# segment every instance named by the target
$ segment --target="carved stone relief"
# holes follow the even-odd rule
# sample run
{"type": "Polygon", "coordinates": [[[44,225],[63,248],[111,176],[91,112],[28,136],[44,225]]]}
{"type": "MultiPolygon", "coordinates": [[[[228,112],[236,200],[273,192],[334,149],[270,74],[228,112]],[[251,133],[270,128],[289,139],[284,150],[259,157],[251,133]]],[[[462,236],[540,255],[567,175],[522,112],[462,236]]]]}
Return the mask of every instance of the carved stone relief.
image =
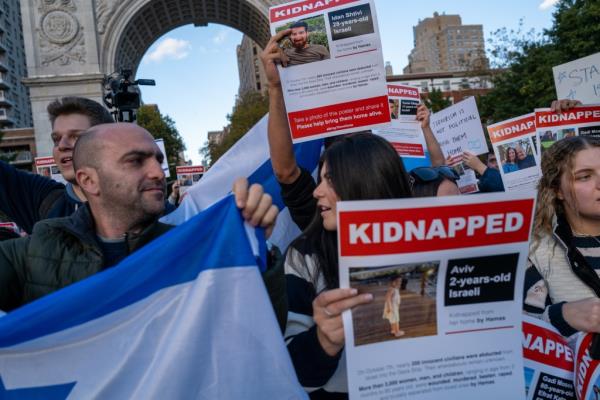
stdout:
{"type": "Polygon", "coordinates": [[[95,6],[98,33],[102,36],[105,32],[110,19],[115,13],[119,5],[124,5],[126,2],[126,0],[96,0],[96,8],[95,6]]]}
{"type": "Polygon", "coordinates": [[[59,66],[69,65],[73,62],[84,64],[86,55],[85,42],[83,32],[81,25],[76,16],[77,7],[72,0],[40,0],[38,10],[41,16],[37,30],[40,47],[41,64],[46,67],[54,65],[59,66]]]}

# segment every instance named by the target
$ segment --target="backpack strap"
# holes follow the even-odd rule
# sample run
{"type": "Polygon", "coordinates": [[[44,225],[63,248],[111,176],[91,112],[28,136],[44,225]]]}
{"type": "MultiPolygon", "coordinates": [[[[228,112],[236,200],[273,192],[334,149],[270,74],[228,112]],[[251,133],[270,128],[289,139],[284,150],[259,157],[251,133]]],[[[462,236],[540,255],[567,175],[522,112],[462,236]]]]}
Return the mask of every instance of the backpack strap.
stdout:
{"type": "Polygon", "coordinates": [[[58,199],[64,195],[64,189],[56,189],[52,191],[45,197],[41,203],[39,208],[39,212],[40,220],[47,219],[50,212],[53,207],[56,203],[58,199]]]}

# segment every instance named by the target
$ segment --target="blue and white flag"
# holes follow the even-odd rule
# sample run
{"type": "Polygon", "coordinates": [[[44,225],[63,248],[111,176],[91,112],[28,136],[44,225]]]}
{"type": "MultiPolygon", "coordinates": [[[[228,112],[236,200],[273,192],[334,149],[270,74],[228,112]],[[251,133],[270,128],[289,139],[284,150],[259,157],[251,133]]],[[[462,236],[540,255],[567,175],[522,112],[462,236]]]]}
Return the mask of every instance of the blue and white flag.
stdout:
{"type": "MultiPolygon", "coordinates": [[[[272,196],[274,204],[278,206],[280,211],[274,231],[269,239],[283,251],[292,240],[299,235],[300,231],[291,219],[290,215],[281,198],[280,188],[272,169],[267,135],[268,115],[266,115],[233,146],[207,171],[199,182],[186,191],[186,196],[178,209],[163,218],[163,222],[175,225],[182,223],[221,199],[230,193],[235,180],[240,177],[247,177],[250,183],[258,183],[262,185],[265,191],[272,196]]],[[[317,168],[322,146],[322,139],[294,145],[294,151],[298,165],[312,172],[317,168]]]]}
{"type": "Polygon", "coordinates": [[[0,399],[203,399],[305,399],[306,395],[299,385],[268,298],[245,226],[232,197],[229,197],[139,250],[116,266],[0,317],[0,399]]]}

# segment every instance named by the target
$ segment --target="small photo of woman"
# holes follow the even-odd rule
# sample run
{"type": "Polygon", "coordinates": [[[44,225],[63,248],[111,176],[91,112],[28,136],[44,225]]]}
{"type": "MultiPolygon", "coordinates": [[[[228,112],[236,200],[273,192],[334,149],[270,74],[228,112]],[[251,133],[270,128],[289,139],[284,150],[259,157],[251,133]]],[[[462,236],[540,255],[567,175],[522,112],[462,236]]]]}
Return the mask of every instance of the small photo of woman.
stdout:
{"type": "Polygon", "coordinates": [[[517,154],[516,149],[512,147],[508,147],[505,151],[505,155],[503,159],[502,165],[503,171],[506,174],[512,172],[518,171],[519,169],[517,163],[517,154]]]}

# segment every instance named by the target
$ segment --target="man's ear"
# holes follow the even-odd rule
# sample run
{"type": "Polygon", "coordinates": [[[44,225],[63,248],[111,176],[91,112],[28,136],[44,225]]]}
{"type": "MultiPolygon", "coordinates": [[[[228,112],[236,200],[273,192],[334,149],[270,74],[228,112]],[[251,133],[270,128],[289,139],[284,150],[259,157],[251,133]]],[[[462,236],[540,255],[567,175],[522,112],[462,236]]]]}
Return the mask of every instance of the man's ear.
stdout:
{"type": "Polygon", "coordinates": [[[555,193],[556,193],[556,196],[559,200],[564,201],[565,199],[564,195],[561,188],[558,188],[555,193]]]}
{"type": "Polygon", "coordinates": [[[98,174],[95,168],[87,166],[81,168],[76,171],[76,176],[75,176],[78,186],[83,190],[86,195],[99,195],[100,189],[98,179],[98,174]]]}

